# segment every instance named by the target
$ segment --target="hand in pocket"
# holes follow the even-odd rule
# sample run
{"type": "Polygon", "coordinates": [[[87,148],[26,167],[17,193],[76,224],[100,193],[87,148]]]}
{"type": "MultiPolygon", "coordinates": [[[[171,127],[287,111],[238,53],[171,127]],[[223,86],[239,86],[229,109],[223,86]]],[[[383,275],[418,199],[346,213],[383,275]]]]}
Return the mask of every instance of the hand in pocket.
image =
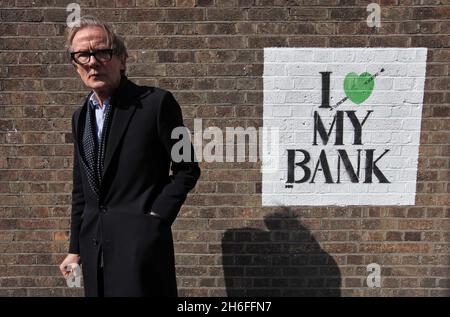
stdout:
{"type": "Polygon", "coordinates": [[[162,222],[160,218],[153,216],[149,214],[146,214],[147,220],[149,222],[148,231],[148,236],[149,240],[152,244],[156,241],[159,236],[161,227],[161,222],[162,222]]]}

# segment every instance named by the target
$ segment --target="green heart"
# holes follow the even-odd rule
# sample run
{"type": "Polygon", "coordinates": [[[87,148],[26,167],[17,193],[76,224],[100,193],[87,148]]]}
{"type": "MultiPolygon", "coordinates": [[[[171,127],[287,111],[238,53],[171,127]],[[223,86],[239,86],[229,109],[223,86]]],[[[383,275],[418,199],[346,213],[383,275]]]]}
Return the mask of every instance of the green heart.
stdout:
{"type": "Polygon", "coordinates": [[[374,80],[373,76],[369,73],[365,72],[359,75],[353,72],[347,74],[344,81],[344,90],[346,95],[350,100],[356,104],[360,104],[366,100],[371,94],[373,90],[374,86],[374,80]]]}

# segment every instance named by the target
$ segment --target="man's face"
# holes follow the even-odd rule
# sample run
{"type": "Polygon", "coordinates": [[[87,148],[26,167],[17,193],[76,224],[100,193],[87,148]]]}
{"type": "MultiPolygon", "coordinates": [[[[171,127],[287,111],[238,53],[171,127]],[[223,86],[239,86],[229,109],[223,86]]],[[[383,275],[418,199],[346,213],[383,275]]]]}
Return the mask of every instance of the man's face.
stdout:
{"type": "MultiPolygon", "coordinates": [[[[119,86],[121,74],[120,70],[125,68],[125,61],[121,61],[115,54],[110,61],[98,61],[94,56],[90,56],[90,60],[86,65],[74,64],[79,75],[86,86],[98,93],[108,94],[112,94],[113,90],[119,86]]],[[[72,52],[92,52],[103,49],[111,49],[107,44],[107,36],[106,32],[103,28],[95,26],[89,26],[81,29],[76,33],[72,41],[72,52]]]]}

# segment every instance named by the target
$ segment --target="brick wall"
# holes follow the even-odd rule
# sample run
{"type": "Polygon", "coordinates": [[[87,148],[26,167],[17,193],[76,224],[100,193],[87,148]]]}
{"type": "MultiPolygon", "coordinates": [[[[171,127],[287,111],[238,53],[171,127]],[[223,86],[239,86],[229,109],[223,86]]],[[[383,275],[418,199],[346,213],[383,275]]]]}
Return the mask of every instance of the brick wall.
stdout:
{"type": "MultiPolygon", "coordinates": [[[[261,164],[249,162],[233,163],[201,162],[203,173],[196,189],[189,197],[174,225],[179,295],[192,296],[251,295],[436,296],[449,295],[450,211],[450,145],[450,52],[449,33],[450,2],[446,0],[381,0],[381,28],[369,28],[366,23],[368,1],[355,0],[117,0],[79,0],[83,14],[93,13],[110,21],[125,38],[130,51],[128,76],[137,82],[171,90],[182,106],[187,125],[192,128],[194,118],[203,118],[203,126],[261,126],[263,114],[263,61],[265,47],[428,47],[427,66],[422,116],[415,205],[404,206],[298,207],[262,207],[261,202],[261,164]],[[381,288],[367,288],[367,266],[377,262],[381,268],[381,288]]],[[[0,3],[0,296],[82,295],[82,289],[68,289],[57,268],[67,249],[71,193],[72,139],[70,125],[71,114],[81,104],[86,91],[63,52],[63,33],[69,0],[5,0],[0,3]]]]}

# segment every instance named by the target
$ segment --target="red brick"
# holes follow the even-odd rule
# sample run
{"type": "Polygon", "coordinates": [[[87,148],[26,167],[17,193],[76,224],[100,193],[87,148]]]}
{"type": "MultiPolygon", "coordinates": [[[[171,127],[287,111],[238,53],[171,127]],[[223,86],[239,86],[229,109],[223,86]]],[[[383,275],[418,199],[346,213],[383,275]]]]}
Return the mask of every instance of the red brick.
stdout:
{"type": "Polygon", "coordinates": [[[235,8],[208,8],[206,11],[207,19],[210,21],[240,21],[245,20],[245,13],[243,10],[235,8]]]}
{"type": "Polygon", "coordinates": [[[448,47],[449,41],[448,36],[444,35],[429,35],[425,36],[416,36],[411,38],[411,45],[417,47],[431,47],[435,48],[440,47],[448,47]]]}
{"type": "Polygon", "coordinates": [[[206,39],[207,43],[207,47],[212,49],[225,48],[223,49],[242,48],[246,48],[247,44],[246,38],[242,37],[237,37],[239,36],[233,37],[216,36],[214,37],[210,37],[206,39]]]}
{"type": "Polygon", "coordinates": [[[210,76],[242,76],[246,74],[247,65],[243,64],[211,64],[213,65],[208,65],[207,74],[210,76]]]}
{"type": "Polygon", "coordinates": [[[175,0],[156,0],[156,4],[157,6],[166,7],[170,7],[175,5],[175,0]]]}
{"type": "Polygon", "coordinates": [[[329,18],[329,13],[327,8],[323,7],[313,8],[294,8],[296,7],[289,9],[289,16],[291,20],[310,21],[322,20],[327,20],[328,16],[329,18]]]}
{"type": "Polygon", "coordinates": [[[212,93],[214,92],[210,92],[208,93],[207,94],[207,102],[210,104],[230,104],[243,103],[245,94],[241,93],[221,92],[212,93]]]}
{"type": "Polygon", "coordinates": [[[450,16],[450,8],[448,7],[430,7],[426,8],[421,7],[423,8],[414,8],[413,11],[412,18],[418,20],[425,20],[429,19],[436,20],[442,19],[444,20],[448,19],[448,16],[450,16]]]}
{"type": "Polygon", "coordinates": [[[9,9],[7,10],[2,10],[1,15],[2,22],[42,22],[43,20],[43,12],[42,10],[34,9],[9,9]]]}
{"type": "Polygon", "coordinates": [[[173,9],[167,10],[167,20],[170,21],[198,21],[205,20],[205,12],[203,9],[197,8],[195,9],[173,9]]]}
{"type": "Polygon", "coordinates": [[[205,39],[198,37],[193,38],[191,37],[172,37],[168,39],[167,46],[168,49],[191,49],[205,47],[205,39]]]}
{"type": "Polygon", "coordinates": [[[164,20],[166,15],[164,10],[148,9],[144,9],[141,8],[137,9],[130,9],[124,10],[125,15],[124,19],[126,20],[124,21],[137,22],[161,21],[164,20]]]}
{"type": "Polygon", "coordinates": [[[248,20],[261,21],[273,20],[280,21],[287,20],[289,15],[292,14],[288,9],[284,8],[272,8],[268,9],[264,8],[257,8],[253,9],[249,9],[248,12],[248,20]]]}
{"type": "Polygon", "coordinates": [[[350,36],[352,37],[344,36],[338,36],[334,37],[329,38],[329,45],[332,47],[353,47],[368,46],[367,41],[367,36],[350,36]]]}
{"type": "Polygon", "coordinates": [[[371,37],[369,40],[369,45],[375,47],[407,47],[409,46],[411,42],[411,38],[404,36],[391,36],[387,37],[385,36],[381,36],[379,37],[371,37]]]}
{"type": "Polygon", "coordinates": [[[214,4],[214,0],[197,0],[197,5],[200,6],[213,6],[214,4]]]}

